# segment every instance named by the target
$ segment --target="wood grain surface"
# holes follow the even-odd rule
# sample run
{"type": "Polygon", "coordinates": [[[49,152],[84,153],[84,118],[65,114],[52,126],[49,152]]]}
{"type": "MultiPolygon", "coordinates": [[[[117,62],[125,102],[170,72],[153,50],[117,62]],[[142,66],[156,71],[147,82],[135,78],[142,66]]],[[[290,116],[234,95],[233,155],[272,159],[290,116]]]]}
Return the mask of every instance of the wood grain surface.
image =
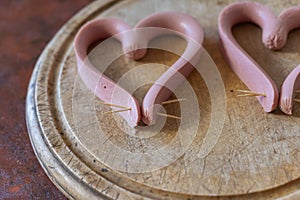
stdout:
{"type": "MultiPolygon", "coordinates": [[[[217,29],[217,21],[219,12],[232,1],[216,1],[193,0],[181,1],[163,0],[134,0],[122,1],[106,0],[94,2],[69,21],[52,40],[42,54],[33,73],[28,92],[26,116],[30,137],[35,151],[45,171],[62,192],[70,198],[83,199],[111,198],[116,199],[208,199],[221,198],[250,199],[299,198],[300,176],[299,150],[300,138],[300,106],[295,104],[293,116],[286,116],[278,109],[272,113],[265,114],[255,98],[238,98],[235,90],[247,88],[232,72],[219,51],[219,41],[217,29]],[[181,121],[162,118],[156,127],[140,127],[134,130],[129,128],[118,115],[103,115],[109,108],[99,104],[99,100],[84,85],[77,74],[76,61],[73,49],[73,39],[79,27],[87,21],[95,18],[110,17],[122,18],[132,26],[144,17],[152,13],[166,10],[174,10],[190,14],[199,20],[205,31],[205,40],[203,46],[207,53],[199,64],[213,66],[214,62],[222,79],[221,85],[213,75],[208,73],[208,67],[201,73],[193,72],[187,81],[196,96],[188,96],[189,102],[197,99],[196,110],[193,103],[183,103],[179,105],[171,105],[164,107],[168,113],[182,115],[181,121]],[[182,109],[192,109],[189,116],[183,114],[182,109]],[[199,108],[200,118],[194,115],[199,108]],[[224,126],[221,122],[224,115],[224,126]],[[227,105],[221,105],[223,100],[227,105]]],[[[121,47],[115,40],[109,40],[92,51],[90,58],[100,70],[104,65],[108,67],[104,73],[116,81],[121,81],[127,89],[138,83],[151,82],[178,59],[178,54],[152,48],[141,61],[132,61],[123,56],[118,56],[121,52],[121,47]]],[[[235,27],[233,31],[238,43],[270,74],[279,88],[289,72],[300,63],[299,30],[295,30],[290,34],[288,42],[282,51],[273,52],[264,48],[261,42],[261,30],[253,25],[247,24],[235,27]]],[[[178,37],[164,37],[153,40],[152,45],[180,52],[185,49],[185,42],[178,37]]],[[[260,1],[270,6],[277,13],[300,2],[299,1],[260,1]]],[[[140,102],[150,84],[146,84],[133,90],[140,102]]],[[[184,92],[177,95],[189,95],[185,88],[178,88],[184,92]]]]}

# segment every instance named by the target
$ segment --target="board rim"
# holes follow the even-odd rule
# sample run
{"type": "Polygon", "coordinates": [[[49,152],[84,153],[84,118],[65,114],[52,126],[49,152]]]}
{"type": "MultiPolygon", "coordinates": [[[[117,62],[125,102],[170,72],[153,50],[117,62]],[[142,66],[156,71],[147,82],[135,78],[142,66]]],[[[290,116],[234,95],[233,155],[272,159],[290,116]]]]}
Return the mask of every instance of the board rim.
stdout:
{"type": "MultiPolygon", "coordinates": [[[[61,35],[65,34],[64,30],[69,28],[75,22],[77,28],[83,23],[103,10],[121,2],[117,0],[106,0],[104,1],[96,1],[83,8],[83,9],[68,21],[58,32],[43,51],[36,64],[29,83],[26,101],[26,122],[31,144],[38,159],[42,167],[50,179],[61,192],[70,199],[75,199],[84,197],[87,195],[92,198],[113,198],[109,193],[106,195],[97,191],[85,184],[82,184],[82,180],[78,180],[77,178],[72,172],[68,171],[48,145],[43,135],[42,127],[39,121],[39,116],[36,109],[37,101],[36,90],[39,72],[43,66],[43,60],[54,54],[50,50],[51,44],[55,42],[61,35]],[[74,190],[70,189],[67,185],[72,183],[83,188],[74,190]],[[65,176],[70,176],[68,180],[69,182],[64,182],[60,176],[65,176]],[[81,19],[83,15],[85,18],[81,19]]],[[[288,183],[266,190],[254,192],[247,194],[233,195],[229,196],[221,195],[213,195],[209,196],[205,195],[192,195],[192,197],[197,197],[210,199],[235,197],[240,198],[245,197],[249,195],[253,198],[258,197],[258,198],[273,197],[273,190],[275,190],[285,196],[275,196],[278,197],[286,197],[290,198],[299,197],[297,188],[300,184],[300,178],[297,179],[288,183]],[[284,190],[287,188],[291,190],[284,190]]],[[[140,198],[148,198],[148,197],[128,191],[130,194],[140,198]]],[[[173,193],[169,191],[165,191],[168,193],[173,193]]],[[[178,192],[173,194],[178,194],[182,197],[178,192]]],[[[119,186],[118,187],[125,189],[119,186]]]]}

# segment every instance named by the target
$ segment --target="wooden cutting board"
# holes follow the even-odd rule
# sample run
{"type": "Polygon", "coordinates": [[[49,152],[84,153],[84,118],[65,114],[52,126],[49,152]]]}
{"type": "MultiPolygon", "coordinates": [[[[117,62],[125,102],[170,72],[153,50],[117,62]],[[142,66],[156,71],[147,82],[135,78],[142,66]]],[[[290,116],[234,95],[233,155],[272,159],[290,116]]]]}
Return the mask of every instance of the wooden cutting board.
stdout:
{"type": "MultiPolygon", "coordinates": [[[[237,98],[236,89],[247,89],[231,70],[220,53],[217,25],[218,15],[223,8],[233,1],[227,0],[187,0],[183,1],[165,0],[130,0],[126,1],[100,0],[94,2],[80,12],[67,23],[61,29],[45,49],[36,65],[28,90],[26,116],[29,133],[34,150],[42,166],[55,185],[70,199],[95,199],[99,198],[126,199],[211,199],[219,198],[248,199],[300,198],[299,190],[300,186],[300,106],[295,104],[293,116],[286,116],[279,109],[271,113],[264,113],[256,98],[237,98]],[[178,138],[180,122],[170,119],[164,120],[160,131],[154,134],[143,126],[133,131],[116,115],[103,115],[109,108],[99,104],[97,98],[84,85],[78,76],[73,46],[74,37],[79,28],[87,21],[95,18],[110,17],[122,18],[132,26],[144,17],[152,13],[167,10],[172,10],[190,14],[199,20],[205,31],[204,48],[211,57],[222,80],[212,92],[205,75],[194,72],[188,79],[199,103],[200,120],[191,117],[187,120],[191,121],[191,127],[181,130],[180,134],[187,139],[185,149],[177,142],[178,138]],[[198,125],[192,134],[194,122],[198,125]]],[[[233,31],[238,42],[270,75],[279,87],[289,72],[300,63],[299,30],[293,31],[289,36],[289,40],[283,50],[274,52],[264,48],[261,41],[261,30],[253,25],[248,24],[235,27],[233,31]]],[[[121,56],[110,63],[106,74],[114,80],[118,80],[126,73],[139,66],[145,67],[131,77],[132,83],[160,75],[164,70],[178,59],[178,55],[161,50],[151,49],[142,60],[135,62],[121,56]]],[[[93,60],[105,60],[112,52],[120,51],[118,43],[111,41],[106,49],[97,51],[89,57],[93,60]]],[[[177,37],[157,38],[153,43],[171,45],[167,48],[184,49],[186,43],[177,37]]],[[[286,8],[297,5],[299,1],[260,1],[270,6],[277,14],[286,8]]],[[[134,95],[141,101],[149,85],[136,89],[134,95]]],[[[180,105],[166,105],[166,110],[175,114],[180,114],[180,105]]]]}

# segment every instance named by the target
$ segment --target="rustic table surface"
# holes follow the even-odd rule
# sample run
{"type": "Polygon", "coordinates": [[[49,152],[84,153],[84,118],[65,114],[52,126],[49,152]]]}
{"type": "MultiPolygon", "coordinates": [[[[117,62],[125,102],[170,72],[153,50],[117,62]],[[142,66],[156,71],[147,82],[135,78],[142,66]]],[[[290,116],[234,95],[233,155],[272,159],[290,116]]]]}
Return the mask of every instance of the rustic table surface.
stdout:
{"type": "MultiPolygon", "coordinates": [[[[63,27],[45,50],[37,65],[28,92],[26,112],[30,138],[39,159],[53,182],[68,196],[78,199],[90,199],[102,196],[118,199],[140,199],[144,198],[161,199],[211,199],[233,195],[237,199],[258,199],[290,198],[299,199],[300,171],[299,156],[300,134],[300,104],[294,105],[294,116],[286,116],[278,110],[270,114],[264,113],[255,98],[236,98],[236,89],[247,89],[227,65],[219,49],[217,25],[218,14],[225,6],[236,0],[187,0],[183,1],[167,0],[100,0],[94,2],[66,24],[66,21],[92,0],[49,0],[45,1],[31,0],[1,0],[0,7],[0,59],[0,96],[0,199],[61,199],[65,198],[48,179],[37,160],[31,146],[25,122],[25,102],[27,89],[34,65],[45,46],[58,30],[63,27]],[[115,17],[122,18],[132,26],[148,14],[163,10],[174,10],[191,14],[202,23],[205,33],[205,40],[203,46],[215,63],[222,77],[225,94],[218,93],[207,98],[211,92],[220,90],[210,90],[198,73],[191,74],[188,79],[196,93],[202,117],[198,120],[190,120],[183,116],[181,121],[186,120],[194,126],[187,126],[189,130],[180,133],[189,134],[194,131],[188,131],[199,123],[200,127],[192,141],[176,142],[179,134],[175,134],[179,123],[168,119],[163,134],[146,137],[148,129],[139,129],[140,138],[135,137],[123,122],[103,115],[108,108],[101,105],[91,92],[76,77],[76,61],[72,45],[74,36],[80,26],[88,20],[100,17],[115,17]],[[170,163],[165,164],[165,156],[154,156],[156,162],[150,162],[152,157],[129,157],[136,154],[143,156],[145,152],[158,152],[168,156],[170,152],[182,152],[181,149],[187,150],[182,154],[170,154],[170,163]],[[211,122],[217,123],[224,119],[224,127],[212,126],[218,131],[210,131],[211,122]],[[226,107],[220,108],[220,99],[226,101],[226,107]],[[151,170],[139,169],[149,163],[151,170]],[[182,148],[182,144],[187,144],[187,149],[182,148]],[[171,151],[164,146],[177,149],[171,151]],[[162,164],[152,167],[152,163],[162,164]]],[[[271,76],[279,88],[287,75],[299,62],[299,29],[290,33],[288,43],[282,51],[273,52],[265,49],[260,40],[261,30],[253,25],[246,24],[237,27],[232,31],[237,41],[271,76]]],[[[122,57],[111,63],[108,73],[115,81],[127,71],[143,63],[155,63],[160,61],[167,67],[176,61],[176,56],[152,50],[141,62],[131,62],[122,57]]],[[[271,7],[277,14],[288,7],[299,5],[299,0],[256,0],[271,7]]],[[[145,79],[162,73],[158,70],[153,70],[153,66],[145,79]]],[[[179,106],[170,105],[166,111],[180,112],[179,106]]],[[[178,46],[180,40],[170,39],[172,49],[178,46]]],[[[91,59],[96,63],[101,48],[95,54],[91,54],[91,59]]],[[[145,73],[133,76],[136,81],[144,79],[145,73]]],[[[135,95],[142,98],[144,90],[138,90],[135,95]]],[[[169,41],[158,39],[155,44],[169,41]]],[[[109,55],[116,52],[108,51],[109,55]]]]}
{"type": "Polygon", "coordinates": [[[38,162],[31,146],[26,127],[25,118],[25,101],[28,83],[34,66],[38,57],[47,43],[65,22],[79,10],[87,4],[91,2],[90,0],[46,0],[42,1],[36,0],[1,0],[0,5],[0,42],[1,46],[0,55],[0,80],[1,84],[0,91],[0,159],[0,199],[66,199],[51,182],[48,178],[38,162]]]}

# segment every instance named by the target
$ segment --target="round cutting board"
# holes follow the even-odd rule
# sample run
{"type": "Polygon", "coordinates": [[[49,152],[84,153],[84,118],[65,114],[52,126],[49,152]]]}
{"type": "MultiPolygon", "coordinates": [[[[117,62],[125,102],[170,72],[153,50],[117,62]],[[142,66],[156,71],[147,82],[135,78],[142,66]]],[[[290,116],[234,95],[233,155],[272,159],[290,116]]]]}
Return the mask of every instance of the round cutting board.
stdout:
{"type": "MultiPolygon", "coordinates": [[[[299,198],[300,176],[300,105],[294,105],[294,114],[290,116],[285,115],[278,109],[271,113],[264,113],[256,98],[237,98],[236,89],[247,89],[231,70],[219,51],[219,42],[217,26],[218,15],[223,8],[232,2],[228,0],[188,0],[184,1],[164,0],[131,0],[125,1],[99,0],[86,7],[67,23],[63,27],[46,47],[35,67],[28,90],[26,113],[28,130],[34,150],[42,166],[55,185],[70,199],[195,199],[233,198],[245,199],[299,198]],[[214,87],[214,92],[206,82],[213,79],[194,71],[188,78],[188,82],[196,95],[194,99],[198,100],[199,118],[187,117],[183,119],[191,123],[190,127],[179,129],[180,120],[161,118],[160,131],[142,126],[136,129],[130,129],[118,115],[103,114],[110,109],[100,104],[99,100],[87,89],[78,76],[73,46],[74,37],[80,27],[89,20],[97,18],[114,17],[123,19],[132,26],[149,14],[166,10],[172,10],[190,14],[199,20],[205,31],[205,40],[203,46],[214,62],[222,79],[221,84],[214,87]],[[177,143],[178,136],[185,136],[180,139],[187,143],[177,143]],[[222,124],[222,126],[213,126],[210,130],[211,124],[222,124]],[[195,121],[197,126],[194,132],[194,128],[195,121]]],[[[289,72],[299,64],[300,56],[299,37],[300,31],[296,30],[291,33],[286,46],[280,51],[273,52],[264,48],[261,41],[261,30],[254,25],[246,24],[235,27],[233,31],[238,42],[271,76],[279,88],[289,72]]],[[[137,70],[129,76],[129,82],[133,84],[150,77],[156,77],[163,73],[165,69],[177,60],[179,56],[171,52],[151,48],[142,60],[132,61],[122,55],[110,63],[105,73],[116,82],[126,73],[141,66],[143,70],[137,70]]],[[[101,48],[90,55],[91,60],[102,61],[121,48],[117,42],[111,40],[105,48],[101,48]]],[[[168,49],[184,49],[186,43],[179,38],[171,37],[154,39],[153,44],[169,45],[168,49]]],[[[261,1],[273,9],[277,14],[287,7],[297,5],[296,1],[261,1]]],[[[181,105],[173,104],[165,107],[166,111],[175,114],[180,114],[181,105]]],[[[140,101],[150,85],[146,85],[133,92],[140,101]]]]}

